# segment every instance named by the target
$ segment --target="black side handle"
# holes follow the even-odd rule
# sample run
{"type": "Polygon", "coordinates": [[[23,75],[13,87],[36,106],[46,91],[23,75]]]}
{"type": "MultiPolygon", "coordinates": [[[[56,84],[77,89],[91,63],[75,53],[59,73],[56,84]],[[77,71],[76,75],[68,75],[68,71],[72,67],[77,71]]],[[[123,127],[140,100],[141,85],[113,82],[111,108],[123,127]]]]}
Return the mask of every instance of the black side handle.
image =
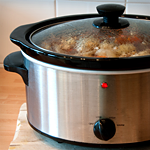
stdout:
{"type": "Polygon", "coordinates": [[[25,84],[28,85],[28,70],[25,68],[24,63],[24,59],[22,54],[21,51],[16,51],[18,52],[14,52],[8,55],[4,60],[4,69],[11,72],[15,72],[21,75],[25,84]]]}
{"type": "Polygon", "coordinates": [[[96,7],[98,12],[100,16],[103,16],[103,19],[98,19],[94,20],[93,25],[94,26],[97,28],[101,28],[103,27],[113,29],[117,29],[124,28],[129,26],[129,22],[125,19],[118,18],[123,14],[123,13],[125,9],[125,6],[117,4],[102,4],[104,5],[100,5],[96,7]]]}

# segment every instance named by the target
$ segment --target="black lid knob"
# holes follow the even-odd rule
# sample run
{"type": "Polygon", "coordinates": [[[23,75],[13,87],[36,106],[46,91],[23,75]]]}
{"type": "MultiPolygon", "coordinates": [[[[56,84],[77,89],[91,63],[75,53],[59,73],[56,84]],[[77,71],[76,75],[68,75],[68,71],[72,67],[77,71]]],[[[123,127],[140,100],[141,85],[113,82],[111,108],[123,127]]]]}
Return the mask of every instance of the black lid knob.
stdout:
{"type": "Polygon", "coordinates": [[[103,16],[121,16],[123,13],[125,9],[125,6],[117,4],[103,4],[105,5],[100,5],[96,7],[99,14],[103,16]]]}
{"type": "Polygon", "coordinates": [[[123,14],[123,13],[125,9],[125,6],[117,4],[103,4],[105,5],[100,5],[96,7],[98,12],[101,15],[99,16],[103,16],[103,19],[99,19],[94,21],[93,24],[96,28],[100,28],[104,27],[114,29],[124,28],[128,26],[129,26],[129,22],[125,19],[118,18],[123,14]]]}

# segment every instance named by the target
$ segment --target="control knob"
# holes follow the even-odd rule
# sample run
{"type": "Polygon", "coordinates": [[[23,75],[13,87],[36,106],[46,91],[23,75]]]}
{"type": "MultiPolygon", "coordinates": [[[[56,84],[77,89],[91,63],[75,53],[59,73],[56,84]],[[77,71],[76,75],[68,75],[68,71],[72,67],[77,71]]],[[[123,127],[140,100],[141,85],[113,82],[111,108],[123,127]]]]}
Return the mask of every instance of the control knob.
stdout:
{"type": "Polygon", "coordinates": [[[96,122],[94,126],[94,130],[93,128],[95,136],[100,139],[106,141],[110,139],[115,135],[116,129],[114,122],[110,119],[106,119],[108,118],[105,119],[101,119],[96,122]]]}

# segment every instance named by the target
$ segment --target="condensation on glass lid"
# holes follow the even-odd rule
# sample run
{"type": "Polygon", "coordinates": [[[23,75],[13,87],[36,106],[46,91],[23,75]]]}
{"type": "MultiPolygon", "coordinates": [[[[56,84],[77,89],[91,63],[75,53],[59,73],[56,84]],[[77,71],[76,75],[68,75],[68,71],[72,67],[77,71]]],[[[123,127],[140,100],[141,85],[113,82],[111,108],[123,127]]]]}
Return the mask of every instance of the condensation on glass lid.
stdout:
{"type": "Polygon", "coordinates": [[[92,19],[87,19],[69,22],[54,26],[48,28],[44,30],[38,32],[32,36],[32,42],[42,48],[51,51],[67,55],[87,57],[100,57],[104,58],[111,57],[132,57],[139,56],[150,55],[150,21],[146,21],[133,19],[128,19],[130,26],[126,28],[118,29],[110,29],[104,28],[98,29],[93,26],[92,23],[95,18],[90,18],[92,19]]]}

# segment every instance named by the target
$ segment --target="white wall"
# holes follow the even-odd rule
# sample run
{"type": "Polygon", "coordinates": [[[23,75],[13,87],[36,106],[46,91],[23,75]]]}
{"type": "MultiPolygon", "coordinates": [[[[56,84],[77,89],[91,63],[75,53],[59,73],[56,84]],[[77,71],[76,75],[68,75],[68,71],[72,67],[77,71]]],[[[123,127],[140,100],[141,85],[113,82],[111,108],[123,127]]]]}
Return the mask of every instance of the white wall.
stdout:
{"type": "Polygon", "coordinates": [[[0,67],[4,66],[2,64],[4,59],[9,53],[20,50],[20,48],[12,43],[9,38],[10,33],[17,27],[21,25],[36,22],[50,18],[60,16],[73,14],[88,13],[97,13],[95,7],[98,5],[106,3],[118,3],[126,6],[126,12],[124,13],[131,14],[135,14],[150,15],[150,0],[0,0],[0,67]]]}

